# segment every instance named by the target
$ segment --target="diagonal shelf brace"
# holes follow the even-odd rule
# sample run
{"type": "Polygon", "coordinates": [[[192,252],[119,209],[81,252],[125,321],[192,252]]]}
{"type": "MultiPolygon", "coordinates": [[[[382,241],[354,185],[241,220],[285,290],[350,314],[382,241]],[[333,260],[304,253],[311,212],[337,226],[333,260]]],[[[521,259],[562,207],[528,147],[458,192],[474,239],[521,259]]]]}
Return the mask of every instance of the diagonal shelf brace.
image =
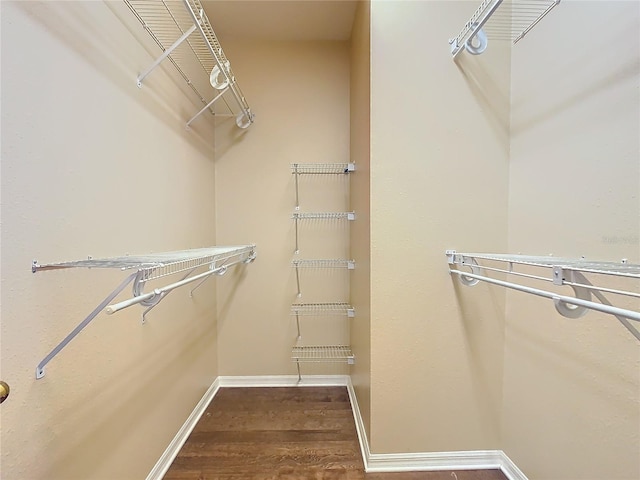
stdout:
{"type": "Polygon", "coordinates": [[[136,278],[137,273],[134,273],[129,276],[96,307],[84,320],[55,347],[38,365],[36,369],[36,379],[42,378],[45,374],[45,366],[74,338],[128,285],[136,278]]]}

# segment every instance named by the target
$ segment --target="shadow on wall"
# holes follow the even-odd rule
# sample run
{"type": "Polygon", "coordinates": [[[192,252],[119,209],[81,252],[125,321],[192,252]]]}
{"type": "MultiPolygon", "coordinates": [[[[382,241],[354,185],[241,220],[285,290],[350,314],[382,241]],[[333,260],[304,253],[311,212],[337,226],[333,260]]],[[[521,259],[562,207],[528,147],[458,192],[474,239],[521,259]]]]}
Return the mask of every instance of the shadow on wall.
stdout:
{"type": "Polygon", "coordinates": [[[510,136],[510,89],[508,80],[509,72],[509,63],[492,69],[487,60],[481,55],[475,56],[462,52],[455,61],[456,65],[463,76],[471,92],[476,99],[486,119],[498,138],[501,145],[509,146],[510,136]],[[502,69],[507,79],[502,81],[497,77],[502,69]]]}
{"type": "MultiPolygon", "coordinates": [[[[200,151],[204,155],[211,156],[213,151],[213,131],[212,120],[192,126],[190,130],[186,131],[186,120],[200,109],[196,100],[188,99],[186,83],[180,78],[184,85],[180,85],[177,79],[169,76],[163,68],[158,69],[145,80],[145,85],[140,90],[135,83],[140,65],[146,62],[150,65],[161,52],[143,47],[126,24],[123,17],[129,12],[123,2],[73,2],[16,2],[18,7],[77,54],[124,94],[140,105],[200,151]]],[[[96,90],[96,95],[103,93],[96,90]]]]}
{"type": "Polygon", "coordinates": [[[486,431],[491,433],[491,438],[499,439],[501,431],[502,394],[501,379],[500,388],[496,388],[495,377],[502,378],[502,354],[497,355],[493,352],[486,350],[494,348],[494,343],[488,343],[483,339],[487,336],[501,336],[501,343],[504,336],[505,314],[504,309],[505,295],[499,293],[488,285],[478,285],[474,287],[468,287],[461,285],[460,281],[452,275],[451,279],[465,335],[466,345],[469,355],[468,363],[473,375],[471,375],[472,386],[476,399],[480,402],[478,406],[482,414],[480,418],[486,431]],[[486,299],[482,305],[475,305],[472,300],[478,293],[486,299]],[[471,299],[468,288],[482,289],[481,293],[476,291],[471,299]],[[478,312],[487,311],[487,303],[492,307],[486,315],[478,312]],[[488,359],[494,359],[493,363],[488,359]]]}
{"type": "Polygon", "coordinates": [[[242,129],[237,126],[234,117],[222,117],[216,121],[215,158],[216,160],[221,158],[231,149],[235,147],[245,140],[246,136],[251,129],[255,128],[255,124],[247,129],[242,129]]]}
{"type": "MultiPolygon", "coordinates": [[[[114,374],[101,394],[82,399],[66,408],[67,413],[61,412],[66,419],[74,418],[74,421],[65,421],[64,425],[68,431],[61,430],[56,432],[58,436],[77,439],[73,444],[68,444],[64,451],[49,451],[51,462],[49,470],[55,472],[65,472],[71,478],[91,478],[101,465],[112,461],[103,448],[96,448],[96,444],[102,447],[110,444],[116,452],[123,435],[144,426],[142,420],[149,418],[159,403],[158,398],[172,393],[167,390],[158,391],[157,385],[167,385],[167,380],[177,377],[190,362],[186,358],[197,361],[210,344],[216,341],[216,324],[211,324],[206,330],[197,335],[191,335],[191,340],[176,339],[175,345],[184,345],[181,349],[173,355],[166,349],[156,349],[153,355],[145,356],[142,361],[130,365],[124,370],[114,374]],[[92,428],[83,435],[78,432],[77,425],[91,424],[92,428]],[[103,420],[98,424],[94,424],[92,420],[96,415],[97,410],[103,420]],[[146,378],[145,383],[140,383],[140,378],[146,378]],[[145,392],[142,396],[146,401],[141,401],[141,392],[145,392]]],[[[189,336],[189,329],[183,329],[184,336],[189,336]]],[[[205,319],[199,318],[193,321],[200,321],[205,319]]]]}

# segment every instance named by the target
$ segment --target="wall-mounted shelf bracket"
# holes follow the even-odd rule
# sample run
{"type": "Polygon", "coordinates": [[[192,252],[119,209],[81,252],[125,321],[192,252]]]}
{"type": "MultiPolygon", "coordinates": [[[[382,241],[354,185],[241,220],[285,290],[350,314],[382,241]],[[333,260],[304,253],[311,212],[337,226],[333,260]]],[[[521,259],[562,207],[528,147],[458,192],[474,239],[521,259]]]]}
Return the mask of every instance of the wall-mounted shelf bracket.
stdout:
{"type": "Polygon", "coordinates": [[[209,110],[215,116],[234,116],[238,127],[244,129],[249,127],[254,121],[255,116],[251,110],[237,82],[229,61],[225,55],[206,14],[200,0],[165,1],[145,0],[123,0],[162,51],[161,55],[135,80],[140,88],[145,78],[166,59],[170,61],[185,81],[205,106],[187,122],[187,127],[205,111],[209,110]],[[218,113],[211,108],[218,100],[222,100],[228,108],[229,113],[218,113]],[[205,99],[212,88],[218,94],[210,101],[205,99]],[[232,107],[223,95],[227,92],[236,106],[232,107]],[[200,35],[191,35],[197,30],[200,35]]]}
{"type": "Polygon", "coordinates": [[[313,259],[297,260],[292,260],[292,265],[296,271],[297,293],[298,298],[302,296],[300,281],[299,269],[304,268],[345,268],[349,270],[355,269],[355,260],[331,259],[313,259]]]}
{"type": "Polygon", "coordinates": [[[482,0],[479,6],[462,28],[458,35],[449,40],[452,55],[454,59],[464,50],[473,55],[479,55],[485,51],[489,40],[502,40],[511,41],[514,45],[523,38],[555,7],[559,4],[561,0],[482,0]]]}
{"type": "Polygon", "coordinates": [[[231,247],[215,247],[154,254],[83,260],[40,265],[36,260],[31,266],[32,272],[76,268],[106,268],[124,270],[135,270],[117,287],[36,366],[36,379],[42,378],[45,373],[45,366],[104,309],[108,315],[137,304],[148,308],[142,313],[143,323],[147,313],[164,299],[168,293],[180,287],[197,281],[201,281],[192,291],[213,275],[223,276],[231,265],[252,263],[256,259],[255,245],[243,245],[231,247]],[[148,281],[164,278],[178,273],[183,273],[183,279],[155,289],[148,293],[144,293],[144,288],[148,281]],[[110,304],[129,284],[133,284],[131,298],[115,304],[110,304]],[[193,275],[199,267],[207,267],[206,271],[193,275]]]}
{"type": "Polygon", "coordinates": [[[299,175],[341,175],[351,173],[355,171],[355,163],[291,163],[291,170],[295,180],[295,209],[299,211],[299,175]]]}
{"type": "Polygon", "coordinates": [[[619,263],[611,262],[593,262],[582,259],[570,259],[547,256],[532,256],[501,254],[458,253],[454,250],[445,250],[451,274],[456,274],[463,285],[472,286],[482,281],[553,300],[556,310],[563,316],[569,318],[580,318],[590,310],[598,311],[614,316],[640,341],[640,331],[629,320],[640,322],[640,312],[613,306],[602,292],[628,297],[640,298],[640,292],[593,285],[584,274],[597,275],[600,280],[605,277],[617,277],[623,280],[635,279],[640,281],[640,265],[628,263],[626,259],[619,263]],[[495,272],[512,276],[540,281],[545,281],[557,286],[569,286],[573,289],[575,297],[565,295],[487,276],[487,271],[495,272]],[[536,271],[534,272],[516,270],[518,267],[536,271]],[[592,296],[596,297],[600,303],[593,301],[592,296]],[[467,270],[458,270],[456,266],[467,270]],[[540,271],[547,273],[541,276],[540,271]]]}

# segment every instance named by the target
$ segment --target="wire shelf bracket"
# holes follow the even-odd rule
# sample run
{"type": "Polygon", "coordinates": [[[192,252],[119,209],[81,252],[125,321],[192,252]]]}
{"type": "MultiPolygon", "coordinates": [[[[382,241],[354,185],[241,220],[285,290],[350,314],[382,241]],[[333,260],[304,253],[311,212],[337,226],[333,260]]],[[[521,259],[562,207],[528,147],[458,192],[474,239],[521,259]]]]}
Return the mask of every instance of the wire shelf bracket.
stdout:
{"type": "Polygon", "coordinates": [[[189,294],[213,275],[221,276],[225,274],[230,266],[251,263],[256,259],[255,244],[230,247],[214,247],[145,255],[105,258],[47,264],[39,264],[35,260],[32,265],[32,272],[78,268],[102,268],[119,269],[123,271],[134,271],[117,287],[40,362],[36,368],[36,380],[45,376],[45,366],[100,313],[105,310],[108,315],[137,304],[146,307],[141,317],[144,324],[146,314],[163,300],[166,295],[175,289],[199,280],[200,282],[189,294]],[[155,289],[148,293],[144,293],[144,287],[148,281],[162,278],[179,273],[183,273],[182,279],[155,289]],[[133,284],[132,291],[132,298],[114,304],[110,304],[129,284],[133,284]],[[194,275],[195,270],[206,267],[206,271],[194,275]]]}
{"type": "Polygon", "coordinates": [[[349,318],[355,318],[355,309],[347,303],[339,302],[334,302],[332,303],[317,303],[309,304],[297,303],[291,305],[291,315],[296,317],[298,340],[302,338],[300,326],[300,316],[345,316],[349,318]]]}
{"type": "Polygon", "coordinates": [[[355,269],[355,260],[331,259],[311,259],[297,260],[292,260],[292,265],[296,271],[297,294],[298,298],[302,296],[299,271],[302,268],[346,268],[347,270],[351,270],[355,269]]]}
{"type": "Polygon", "coordinates": [[[450,268],[450,273],[456,275],[463,285],[473,286],[482,281],[553,300],[557,313],[568,318],[580,318],[590,310],[612,315],[617,319],[640,341],[640,331],[629,320],[640,322],[640,312],[623,308],[616,307],[604,296],[603,292],[629,297],[640,298],[640,292],[616,289],[594,285],[586,278],[585,274],[601,275],[640,280],[640,264],[632,264],[624,260],[619,263],[611,262],[600,262],[552,257],[540,257],[519,255],[459,253],[454,250],[446,250],[446,254],[450,268]],[[488,277],[485,271],[491,271],[523,278],[549,282],[557,286],[569,286],[573,289],[575,297],[560,294],[511,282],[488,277]],[[545,269],[549,273],[545,276],[516,271],[518,265],[545,269]],[[507,264],[501,268],[484,265],[487,261],[491,263],[507,264]],[[596,297],[600,303],[593,301],[592,296],[596,297]],[[459,270],[454,267],[461,267],[469,270],[459,270]],[[478,260],[485,261],[481,266],[478,260]]]}
{"type": "Polygon", "coordinates": [[[295,177],[295,210],[299,210],[299,175],[343,175],[355,172],[355,163],[291,163],[291,169],[292,173],[295,177]]]}
{"type": "Polygon", "coordinates": [[[554,8],[559,4],[561,0],[483,0],[471,17],[465,24],[457,36],[449,40],[452,55],[454,59],[464,50],[474,55],[479,55],[486,50],[489,39],[510,41],[514,44],[518,43],[525,36],[554,8]]]}
{"type": "Polygon", "coordinates": [[[292,350],[292,360],[296,363],[298,374],[298,382],[302,380],[300,363],[344,363],[351,365],[355,365],[355,357],[352,352],[350,346],[338,345],[319,345],[317,346],[294,346],[292,350]]]}
{"type": "Polygon", "coordinates": [[[167,57],[205,106],[185,124],[188,130],[192,122],[208,109],[215,116],[229,116],[229,114],[218,114],[211,107],[222,98],[232,115],[236,118],[236,123],[239,128],[248,128],[254,121],[255,116],[252,112],[236,80],[229,61],[223,51],[206,14],[200,0],[185,0],[168,2],[153,0],[123,0],[163,52],[136,80],[138,87],[142,87],[144,79],[164,61],[167,57]],[[219,93],[210,101],[205,100],[203,92],[212,88],[219,93]],[[239,110],[232,108],[223,96],[226,92],[230,92],[239,110]],[[197,30],[199,35],[191,36],[197,30]]]}
{"type": "Polygon", "coordinates": [[[295,247],[294,254],[300,254],[299,245],[299,220],[343,220],[354,221],[356,218],[355,212],[333,212],[311,213],[305,213],[293,212],[292,217],[295,223],[295,247]]]}

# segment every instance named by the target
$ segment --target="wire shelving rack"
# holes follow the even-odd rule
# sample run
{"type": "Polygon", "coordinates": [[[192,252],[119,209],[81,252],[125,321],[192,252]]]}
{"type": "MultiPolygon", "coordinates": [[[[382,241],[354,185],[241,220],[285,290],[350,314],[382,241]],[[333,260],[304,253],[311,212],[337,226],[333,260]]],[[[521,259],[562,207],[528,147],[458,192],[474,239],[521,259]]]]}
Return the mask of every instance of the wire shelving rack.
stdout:
{"type": "Polygon", "coordinates": [[[213,275],[223,276],[231,266],[253,262],[256,257],[255,244],[234,246],[222,246],[167,252],[104,258],[89,258],[85,260],[43,264],[34,261],[31,267],[33,273],[44,271],[84,268],[115,269],[130,272],[121,284],[117,287],[40,362],[36,369],[36,379],[42,378],[45,373],[45,366],[101,312],[105,310],[108,315],[137,304],[146,307],[142,315],[143,323],[147,313],[164,299],[166,295],[175,289],[195,282],[199,282],[190,291],[190,295],[209,278],[213,275]],[[147,282],[164,278],[175,274],[183,274],[180,280],[155,288],[147,293],[143,293],[147,282]],[[132,298],[113,304],[114,299],[130,284],[132,284],[132,298]],[[204,273],[196,273],[199,269],[205,269],[204,273]]]}

